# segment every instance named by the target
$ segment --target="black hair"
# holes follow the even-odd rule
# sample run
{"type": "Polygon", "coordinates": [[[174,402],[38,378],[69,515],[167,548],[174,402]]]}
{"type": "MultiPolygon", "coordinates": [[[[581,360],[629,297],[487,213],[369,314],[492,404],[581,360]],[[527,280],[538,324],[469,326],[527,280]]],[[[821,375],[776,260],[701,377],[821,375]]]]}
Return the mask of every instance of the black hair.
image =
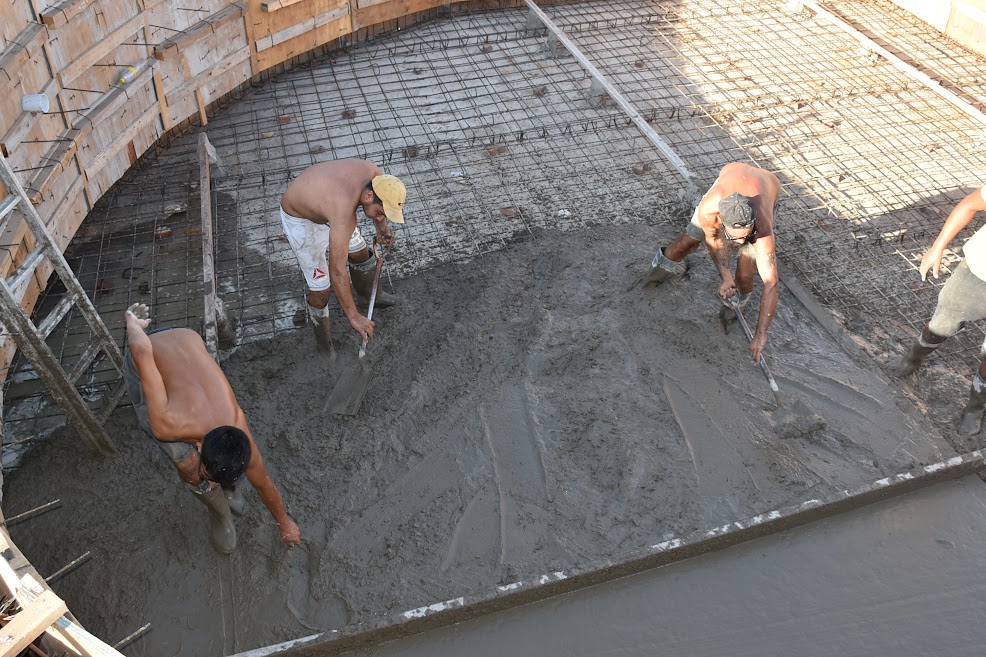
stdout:
{"type": "Polygon", "coordinates": [[[203,439],[200,459],[203,467],[211,480],[223,485],[233,485],[242,475],[251,458],[251,444],[245,432],[238,428],[231,426],[220,426],[207,433],[203,439]]]}
{"type": "Polygon", "coordinates": [[[377,195],[373,187],[372,183],[372,179],[365,184],[364,190],[372,191],[374,199],[373,204],[381,204],[382,206],[383,201],[377,195]]]}

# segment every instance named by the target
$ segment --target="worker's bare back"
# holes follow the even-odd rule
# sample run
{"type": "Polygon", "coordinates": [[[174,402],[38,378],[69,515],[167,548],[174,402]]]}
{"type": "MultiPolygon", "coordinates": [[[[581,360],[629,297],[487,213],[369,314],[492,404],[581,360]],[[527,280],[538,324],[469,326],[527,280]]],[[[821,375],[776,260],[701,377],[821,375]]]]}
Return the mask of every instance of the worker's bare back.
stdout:
{"type": "MultiPolygon", "coordinates": [[[[757,211],[757,220],[768,218],[772,224],[773,215],[772,211],[780,195],[781,185],[776,175],[769,171],[738,162],[734,162],[723,167],[718,178],[712,187],[703,198],[699,209],[700,219],[710,222],[718,222],[718,204],[724,198],[732,194],[737,193],[752,199],[757,211]]],[[[759,234],[763,234],[764,227],[758,223],[757,230],[759,234]]]]}
{"type": "MultiPolygon", "coordinates": [[[[235,426],[244,428],[245,418],[235,398],[235,394],[219,366],[208,353],[201,338],[196,332],[182,328],[174,328],[149,335],[153,348],[154,362],[160,372],[167,395],[167,408],[169,413],[179,413],[201,427],[201,435],[218,426],[235,426]]],[[[158,436],[164,441],[171,436],[158,436]]]]}
{"type": "Polygon", "coordinates": [[[333,227],[350,226],[349,230],[355,227],[356,209],[360,201],[360,197],[366,183],[382,173],[378,166],[366,160],[347,159],[324,162],[309,167],[290,184],[281,199],[281,208],[290,215],[333,227]]]}

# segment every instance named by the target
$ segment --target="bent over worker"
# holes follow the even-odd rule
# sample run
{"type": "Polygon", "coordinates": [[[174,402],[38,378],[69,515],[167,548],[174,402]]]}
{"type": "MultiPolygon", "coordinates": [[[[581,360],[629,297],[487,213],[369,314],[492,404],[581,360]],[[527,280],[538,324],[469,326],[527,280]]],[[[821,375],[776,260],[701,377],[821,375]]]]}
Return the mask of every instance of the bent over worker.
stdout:
{"type": "MultiPolygon", "coordinates": [[[[328,306],[331,289],[335,290],[337,301],[352,326],[363,339],[373,338],[374,323],[358,311],[353,294],[354,288],[362,304],[369,303],[377,259],[357,229],[357,209],[362,208],[365,214],[376,226],[376,242],[385,245],[393,244],[394,234],[388,222],[403,223],[403,207],[406,197],[406,187],[397,177],[383,174],[378,165],[365,160],[347,159],[318,163],[306,169],[288,187],[281,199],[280,213],[283,229],[303,271],[309,289],[307,297],[309,315],[315,325],[316,345],[321,352],[332,352],[328,306]],[[351,264],[347,275],[347,262],[351,264]]],[[[379,289],[374,304],[380,307],[392,306],[396,298],[379,289]]]]}
{"type": "Polygon", "coordinates": [[[780,180],[771,172],[735,161],[723,167],[716,181],[702,198],[685,230],[666,247],[660,249],[653,258],[650,270],[643,282],[645,287],[655,287],[671,277],[686,272],[684,258],[704,243],[721,278],[718,295],[724,305],[723,318],[727,318],[732,303],[742,308],[748,301],[754,288],[754,273],[758,272],[763,282],[759,318],[748,350],[754,361],[759,361],[766,345],[768,329],[775,313],[778,299],[778,278],[775,252],[774,211],[781,189],[780,180]],[[735,274],[729,269],[732,254],[737,255],[735,274]]]}
{"type": "Polygon", "coordinates": [[[210,510],[210,541],[218,553],[229,554],[236,548],[236,532],[231,515],[241,515],[246,501],[234,484],[244,473],[276,521],[282,540],[288,544],[299,543],[299,529],[286,512],[280,493],[267,471],[230,384],[196,332],[182,328],[167,328],[145,333],[150,321],[147,306],[139,303],[129,307],[125,313],[128,344],[124,356],[124,377],[140,426],[171,459],[180,477],[199,501],[210,510]]]}
{"type": "MultiPolygon", "coordinates": [[[[955,269],[939,293],[934,313],[906,354],[891,366],[891,372],[900,377],[910,375],[918,369],[926,358],[948,338],[958,332],[964,323],[986,318],[986,226],[982,226],[964,243],[963,250],[965,258],[955,269]]],[[[945,249],[961,230],[966,227],[977,213],[986,210],[986,185],[969,194],[952,210],[935,241],[921,259],[919,269],[922,280],[926,280],[929,271],[938,279],[945,249]]],[[[973,435],[981,431],[986,399],[986,340],[980,349],[980,363],[972,383],[967,403],[963,409],[959,430],[965,435],[973,435]]]]}

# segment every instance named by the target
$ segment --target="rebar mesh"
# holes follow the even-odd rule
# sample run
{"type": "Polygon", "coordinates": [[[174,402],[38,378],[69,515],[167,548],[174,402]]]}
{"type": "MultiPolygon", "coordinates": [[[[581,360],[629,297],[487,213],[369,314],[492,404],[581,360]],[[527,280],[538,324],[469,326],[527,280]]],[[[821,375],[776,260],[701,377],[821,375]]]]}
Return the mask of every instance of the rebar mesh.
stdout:
{"type": "MultiPolygon", "coordinates": [[[[663,225],[670,239],[683,226],[682,180],[615,104],[587,101],[591,81],[575,59],[553,51],[543,29],[530,29],[523,9],[455,14],[349,48],[260,85],[213,117],[206,130],[224,166],[213,173],[217,284],[243,342],[295,329],[295,316],[303,307],[303,281],[276,218],[280,196],[292,178],[314,162],[351,156],[373,160],[408,183],[407,222],[397,230],[399,248],[387,262],[394,278],[502,248],[518,235],[537,235],[537,228],[570,229],[627,222],[663,225]]],[[[984,126],[915,80],[863,50],[851,36],[811,15],[788,15],[775,3],[610,1],[553,6],[547,12],[698,175],[701,188],[711,184],[722,164],[746,160],[776,172],[786,186],[778,216],[778,248],[782,263],[877,352],[915,336],[934,308],[938,285],[920,284],[914,267],[952,207],[984,180],[984,126]]],[[[105,194],[65,252],[114,336],[123,341],[122,312],[134,300],[149,302],[157,325],[200,326],[202,310],[201,252],[194,135],[179,139],[105,194]]],[[[986,98],[985,62],[885,2],[839,3],[825,5],[918,62],[970,98],[986,98]]],[[[20,364],[6,385],[8,444],[56,421],[27,368],[20,364]]],[[[940,351],[960,386],[965,385],[984,333],[970,326],[940,351]]],[[[55,352],[69,358],[78,344],[72,318],[51,340],[55,352]]],[[[49,289],[39,306],[56,304],[59,290],[49,289]]]]}

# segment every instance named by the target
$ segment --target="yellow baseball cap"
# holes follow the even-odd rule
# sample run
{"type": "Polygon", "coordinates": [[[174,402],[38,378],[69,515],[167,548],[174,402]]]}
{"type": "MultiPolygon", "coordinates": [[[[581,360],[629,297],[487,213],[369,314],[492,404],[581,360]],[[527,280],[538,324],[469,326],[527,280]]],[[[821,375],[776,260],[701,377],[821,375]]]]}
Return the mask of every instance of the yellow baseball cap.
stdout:
{"type": "Polygon", "coordinates": [[[386,217],[394,223],[404,224],[403,207],[406,197],[406,188],[400,179],[394,176],[385,174],[374,177],[371,182],[374,193],[382,201],[386,217]]]}

